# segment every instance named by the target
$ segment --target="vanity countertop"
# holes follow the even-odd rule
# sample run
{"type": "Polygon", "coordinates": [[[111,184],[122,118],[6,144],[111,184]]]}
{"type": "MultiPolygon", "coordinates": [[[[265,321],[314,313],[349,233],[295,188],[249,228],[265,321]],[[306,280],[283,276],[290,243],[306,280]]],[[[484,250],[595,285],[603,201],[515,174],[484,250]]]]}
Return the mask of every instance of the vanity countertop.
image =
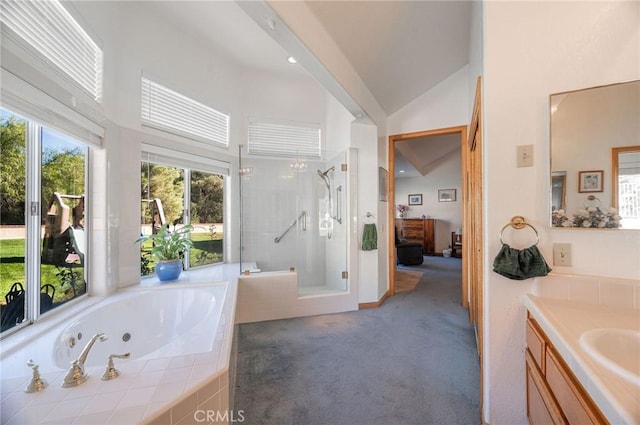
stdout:
{"type": "Polygon", "coordinates": [[[640,424],[640,381],[637,386],[597,363],[579,344],[579,338],[583,333],[592,329],[607,328],[626,329],[640,331],[640,310],[617,308],[609,306],[588,304],[558,299],[539,297],[528,293],[523,303],[539,324],[557,350],[571,369],[584,388],[611,424],[640,424]]]}

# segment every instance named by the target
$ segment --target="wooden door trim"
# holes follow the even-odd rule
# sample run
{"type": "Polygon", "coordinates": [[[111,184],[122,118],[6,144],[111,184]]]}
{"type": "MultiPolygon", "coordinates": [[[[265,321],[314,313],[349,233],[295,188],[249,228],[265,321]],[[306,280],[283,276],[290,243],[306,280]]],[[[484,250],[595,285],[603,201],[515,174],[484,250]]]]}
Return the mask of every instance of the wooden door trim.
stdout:
{"type": "Polygon", "coordinates": [[[468,281],[470,294],[470,320],[476,327],[476,333],[480,370],[480,402],[481,418],[484,418],[484,393],[483,342],[484,331],[483,314],[483,289],[484,257],[483,242],[484,238],[483,223],[483,184],[482,93],[482,78],[480,75],[477,79],[473,110],[465,161],[468,172],[464,177],[464,184],[467,189],[466,207],[463,231],[463,257],[467,258],[468,281]]]}
{"type": "MultiPolygon", "coordinates": [[[[467,125],[444,128],[391,135],[388,138],[388,174],[389,178],[388,213],[388,224],[389,234],[388,247],[389,275],[389,296],[395,296],[395,274],[396,264],[395,237],[391,239],[391,233],[395,231],[395,167],[394,163],[395,157],[395,142],[409,140],[424,137],[460,133],[461,151],[464,151],[467,143],[467,125]]],[[[464,283],[465,270],[463,262],[463,300],[468,299],[464,283]]],[[[465,165],[461,160],[461,171],[463,177],[465,174],[465,165]]],[[[463,226],[464,224],[464,205],[463,207],[463,226]]],[[[464,186],[463,189],[463,200],[464,198],[464,186]]]]}

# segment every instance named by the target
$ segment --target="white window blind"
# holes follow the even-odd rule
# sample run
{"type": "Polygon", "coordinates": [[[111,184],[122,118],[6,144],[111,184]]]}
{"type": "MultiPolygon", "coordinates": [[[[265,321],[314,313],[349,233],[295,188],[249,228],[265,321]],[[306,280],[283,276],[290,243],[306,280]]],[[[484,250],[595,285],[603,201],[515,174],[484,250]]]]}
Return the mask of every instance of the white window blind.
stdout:
{"type": "Polygon", "coordinates": [[[142,124],[151,127],[206,143],[211,142],[225,147],[229,146],[229,116],[146,78],[142,76],[142,93],[141,112],[142,124]]]}
{"type": "Polygon", "coordinates": [[[251,155],[258,155],[284,157],[295,157],[311,159],[317,159],[321,157],[321,132],[319,124],[291,123],[283,123],[260,121],[249,122],[247,152],[251,155]]]}
{"type": "Polygon", "coordinates": [[[62,71],[62,75],[90,94],[97,101],[101,101],[102,91],[102,51],[58,1],[3,0],[0,4],[0,17],[2,21],[2,35],[12,38],[26,49],[62,71]]]}
{"type": "Polygon", "coordinates": [[[185,152],[177,151],[147,144],[142,144],[142,151],[141,156],[143,161],[170,166],[185,168],[227,176],[230,174],[230,164],[226,161],[190,154],[185,152]]]}
{"type": "Polygon", "coordinates": [[[56,129],[71,136],[96,147],[100,147],[105,133],[104,128],[97,124],[50,96],[11,73],[0,67],[0,106],[10,109],[26,117],[56,129]]]}

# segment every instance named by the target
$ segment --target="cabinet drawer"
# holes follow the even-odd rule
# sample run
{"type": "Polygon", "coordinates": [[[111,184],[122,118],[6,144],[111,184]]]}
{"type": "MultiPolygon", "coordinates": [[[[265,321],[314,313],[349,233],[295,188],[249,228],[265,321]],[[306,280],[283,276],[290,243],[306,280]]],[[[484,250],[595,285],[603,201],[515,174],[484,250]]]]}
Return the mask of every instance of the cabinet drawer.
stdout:
{"type": "Polygon", "coordinates": [[[409,239],[423,239],[424,233],[422,229],[421,229],[406,228],[402,230],[402,234],[404,238],[409,239]]]}
{"type": "Polygon", "coordinates": [[[544,358],[544,350],[545,346],[544,340],[535,320],[528,316],[526,327],[526,343],[538,367],[543,371],[545,371],[544,358]]]}
{"type": "Polygon", "coordinates": [[[420,219],[417,220],[405,219],[401,222],[402,227],[406,229],[418,229],[422,231],[424,228],[424,221],[420,219]]]}
{"type": "Polygon", "coordinates": [[[546,355],[546,379],[548,384],[564,414],[569,424],[606,424],[608,423],[598,409],[588,397],[584,390],[553,348],[547,346],[546,355]]]}
{"type": "Polygon", "coordinates": [[[541,373],[537,367],[533,358],[528,351],[526,354],[526,362],[527,404],[527,416],[531,425],[566,424],[566,423],[544,380],[541,373]]]}

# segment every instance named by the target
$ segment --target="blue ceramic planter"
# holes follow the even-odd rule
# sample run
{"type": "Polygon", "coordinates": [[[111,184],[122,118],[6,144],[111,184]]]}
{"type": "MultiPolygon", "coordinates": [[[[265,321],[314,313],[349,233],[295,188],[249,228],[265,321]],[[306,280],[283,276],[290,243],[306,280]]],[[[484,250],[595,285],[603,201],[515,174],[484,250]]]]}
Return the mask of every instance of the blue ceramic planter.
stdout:
{"type": "Polygon", "coordinates": [[[159,280],[164,282],[169,281],[176,280],[180,276],[182,269],[182,260],[176,260],[174,261],[167,261],[157,262],[155,266],[155,271],[157,276],[159,280]]]}

